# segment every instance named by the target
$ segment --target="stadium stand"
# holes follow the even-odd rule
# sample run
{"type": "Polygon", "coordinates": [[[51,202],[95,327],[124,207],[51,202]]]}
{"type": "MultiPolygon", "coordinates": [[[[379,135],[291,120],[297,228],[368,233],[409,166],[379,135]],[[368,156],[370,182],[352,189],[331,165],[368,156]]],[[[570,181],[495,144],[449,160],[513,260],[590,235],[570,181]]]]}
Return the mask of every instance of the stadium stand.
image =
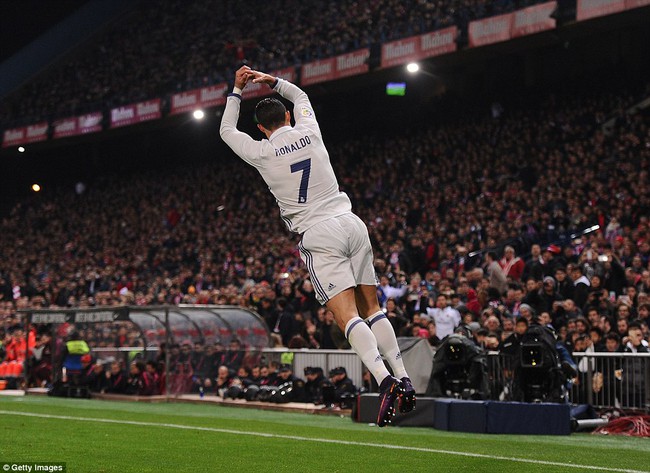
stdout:
{"type": "Polygon", "coordinates": [[[237,66],[244,60],[262,70],[272,70],[327,57],[455,24],[465,25],[472,20],[543,2],[541,0],[455,1],[433,3],[414,0],[405,1],[387,0],[378,1],[306,2],[295,0],[284,2],[281,10],[269,2],[230,2],[219,0],[186,2],[175,0],[166,0],[158,2],[144,1],[126,17],[112,23],[80,52],[65,60],[0,103],[0,123],[5,125],[89,112],[220,82],[230,78],[237,66]]]}
{"type": "MultiPolygon", "coordinates": [[[[329,146],[334,166],[359,215],[368,223],[375,252],[382,301],[398,334],[426,338],[437,346],[436,296],[445,295],[444,305],[457,310],[466,334],[487,350],[501,348],[517,334],[517,318],[552,324],[568,352],[647,352],[650,279],[650,249],[648,168],[650,148],[648,111],[627,109],[650,94],[646,85],[613,92],[554,94],[519,100],[493,116],[475,115],[360,137],[347,137],[329,146]]],[[[85,192],[76,195],[62,189],[17,203],[0,224],[0,311],[3,345],[0,374],[14,373],[20,356],[13,333],[18,329],[17,308],[174,304],[229,304],[255,308],[283,346],[344,349],[344,338],[332,327],[331,316],[316,303],[311,284],[296,249],[297,239],[284,230],[273,200],[257,185],[245,194],[239,191],[259,176],[235,159],[224,159],[192,168],[158,169],[131,175],[105,173],[85,192]]],[[[264,69],[279,68],[511,10],[536,2],[400,2],[387,0],[380,2],[348,2],[339,9],[309,9],[300,1],[284,2],[296,15],[295,24],[274,13],[268,3],[253,6],[232,2],[143,2],[133,15],[104,31],[86,51],[55,67],[2,103],[2,123],[79,113],[224,81],[244,58],[264,69]],[[240,39],[229,26],[235,17],[250,21],[250,37],[240,39]],[[303,48],[290,52],[282,50],[288,35],[303,48]]],[[[83,334],[91,347],[130,345],[136,334],[119,332],[119,327],[100,327],[101,332],[83,334]]],[[[601,386],[615,382],[615,366],[600,370],[600,381],[579,377],[591,369],[579,363],[575,396],[587,396],[581,389],[591,383],[595,395],[607,395],[601,386]]],[[[641,384],[631,397],[640,400],[648,395],[641,384]]]]}

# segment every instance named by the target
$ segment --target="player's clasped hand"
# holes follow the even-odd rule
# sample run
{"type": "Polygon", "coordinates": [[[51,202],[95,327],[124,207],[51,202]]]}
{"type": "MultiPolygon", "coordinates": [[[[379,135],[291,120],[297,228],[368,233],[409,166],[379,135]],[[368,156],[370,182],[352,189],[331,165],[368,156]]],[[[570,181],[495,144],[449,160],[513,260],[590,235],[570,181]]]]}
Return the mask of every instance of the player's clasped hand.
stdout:
{"type": "Polygon", "coordinates": [[[253,70],[251,72],[254,78],[253,79],[253,83],[265,83],[268,85],[273,85],[273,84],[276,80],[274,76],[268,74],[253,70]]]}
{"type": "Polygon", "coordinates": [[[236,71],[235,76],[235,86],[241,89],[245,87],[249,80],[253,78],[252,69],[248,66],[242,66],[236,71]]]}
{"type": "Polygon", "coordinates": [[[236,71],[235,78],[235,86],[241,89],[245,87],[248,82],[252,80],[253,83],[264,83],[270,86],[272,86],[276,80],[274,76],[261,72],[253,70],[248,66],[242,66],[236,71]]]}

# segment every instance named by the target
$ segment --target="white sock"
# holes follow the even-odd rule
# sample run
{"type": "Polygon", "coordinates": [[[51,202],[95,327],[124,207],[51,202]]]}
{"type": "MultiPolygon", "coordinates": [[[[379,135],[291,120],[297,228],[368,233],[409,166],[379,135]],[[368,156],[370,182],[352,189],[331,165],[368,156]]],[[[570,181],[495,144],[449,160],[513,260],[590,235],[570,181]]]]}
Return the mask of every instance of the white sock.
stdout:
{"type": "Polygon", "coordinates": [[[375,336],[379,350],[384,356],[390,365],[396,378],[400,379],[408,376],[404,366],[400,350],[396,338],[394,330],[386,315],[380,311],[365,319],[368,325],[375,336]]]}
{"type": "Polygon", "coordinates": [[[366,323],[363,323],[363,319],[357,316],[348,321],[345,327],[345,335],[353,349],[361,359],[379,384],[390,374],[385,365],[378,350],[375,336],[366,323]]]}

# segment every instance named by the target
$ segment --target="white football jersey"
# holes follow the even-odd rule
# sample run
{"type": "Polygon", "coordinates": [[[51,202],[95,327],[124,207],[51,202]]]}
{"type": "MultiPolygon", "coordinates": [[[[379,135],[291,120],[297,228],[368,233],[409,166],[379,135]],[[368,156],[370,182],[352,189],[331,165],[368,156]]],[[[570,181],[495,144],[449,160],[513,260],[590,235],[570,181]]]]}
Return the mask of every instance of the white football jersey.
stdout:
{"type": "Polygon", "coordinates": [[[281,216],[290,231],[303,233],[312,226],[329,218],[351,212],[351,203],[347,195],[339,190],[338,183],[330,162],[329,155],[323,143],[321,133],[312,106],[306,93],[293,84],[282,79],[278,79],[273,89],[294,104],[294,113],[295,127],[284,126],[274,131],[270,138],[257,141],[236,128],[239,115],[241,98],[238,94],[230,94],[227,100],[220,128],[221,137],[238,156],[258,170],[278,203],[281,216]]]}

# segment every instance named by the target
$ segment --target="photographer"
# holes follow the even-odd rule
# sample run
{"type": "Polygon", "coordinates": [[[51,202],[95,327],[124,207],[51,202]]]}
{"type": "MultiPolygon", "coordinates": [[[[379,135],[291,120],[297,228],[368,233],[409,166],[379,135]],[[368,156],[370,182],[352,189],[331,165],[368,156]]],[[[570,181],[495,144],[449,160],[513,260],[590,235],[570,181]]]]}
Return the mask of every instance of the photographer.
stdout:
{"type": "Polygon", "coordinates": [[[305,388],[306,398],[307,402],[311,402],[317,405],[323,404],[323,385],[328,382],[325,378],[322,368],[318,367],[305,367],[304,372],[306,379],[305,388]]]}
{"type": "Polygon", "coordinates": [[[334,387],[334,402],[344,408],[351,407],[351,401],[356,397],[357,390],[352,381],[347,375],[346,369],[343,367],[338,367],[330,370],[329,376],[330,380],[334,387]]]}
{"type": "Polygon", "coordinates": [[[293,375],[293,370],[290,364],[282,364],[278,372],[278,376],[276,381],[278,388],[270,401],[280,403],[293,402],[309,402],[305,387],[305,381],[293,375]]]}

